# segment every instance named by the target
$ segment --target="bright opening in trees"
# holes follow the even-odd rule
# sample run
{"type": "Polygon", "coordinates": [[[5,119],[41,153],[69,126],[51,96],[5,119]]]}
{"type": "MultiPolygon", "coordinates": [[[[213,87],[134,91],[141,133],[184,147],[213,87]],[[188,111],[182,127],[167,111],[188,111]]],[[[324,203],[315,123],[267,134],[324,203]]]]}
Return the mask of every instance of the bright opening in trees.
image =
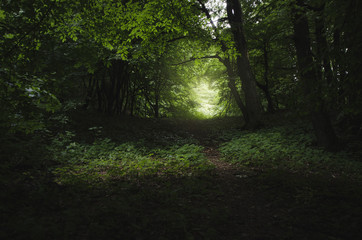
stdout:
{"type": "Polygon", "coordinates": [[[219,100],[218,93],[218,89],[211,83],[204,79],[200,81],[199,81],[193,89],[193,92],[195,97],[195,101],[196,101],[198,105],[196,108],[196,115],[205,118],[211,118],[218,114],[219,110],[218,102],[219,100]]]}

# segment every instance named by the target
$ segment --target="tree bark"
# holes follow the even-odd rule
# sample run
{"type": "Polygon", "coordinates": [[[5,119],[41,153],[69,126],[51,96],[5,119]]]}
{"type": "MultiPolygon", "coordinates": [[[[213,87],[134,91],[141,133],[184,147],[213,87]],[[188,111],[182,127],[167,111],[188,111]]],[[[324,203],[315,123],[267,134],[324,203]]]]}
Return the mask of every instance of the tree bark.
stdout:
{"type": "Polygon", "coordinates": [[[227,70],[228,80],[228,86],[230,89],[232,95],[243,115],[245,122],[246,125],[248,125],[250,121],[247,109],[243,102],[238,90],[237,89],[236,85],[235,78],[236,77],[231,63],[229,59],[221,59],[223,60],[219,60],[223,63],[227,70]]]}
{"type": "Polygon", "coordinates": [[[154,114],[155,118],[159,118],[159,96],[157,93],[155,96],[155,102],[153,106],[154,112],[154,114]]]}
{"type": "Polygon", "coordinates": [[[265,84],[261,84],[256,81],[257,86],[264,92],[266,99],[268,103],[267,112],[270,113],[276,112],[275,111],[275,109],[273,101],[270,93],[269,86],[269,62],[268,49],[268,45],[266,40],[264,40],[263,43],[263,48],[264,68],[264,80],[265,84]]]}
{"type": "Polygon", "coordinates": [[[330,56],[329,52],[328,45],[325,35],[325,30],[323,12],[319,12],[316,17],[315,24],[315,28],[316,28],[315,32],[316,36],[317,52],[317,59],[319,60],[320,68],[322,73],[322,77],[326,80],[326,82],[328,85],[332,83],[333,77],[332,70],[330,64],[330,56]]]}
{"type": "Polygon", "coordinates": [[[249,128],[255,128],[261,124],[262,109],[260,99],[257,93],[256,83],[254,74],[252,72],[249,59],[248,52],[245,35],[243,29],[243,19],[241,5],[239,0],[227,0],[227,13],[228,19],[234,39],[236,49],[238,53],[237,62],[238,74],[241,80],[242,84],[242,88],[244,92],[245,96],[245,101],[246,109],[249,120],[249,128]]]}
{"type": "Polygon", "coordinates": [[[328,115],[325,108],[321,94],[318,76],[316,69],[316,65],[313,60],[311,49],[310,35],[308,21],[305,10],[302,9],[304,5],[303,0],[296,0],[297,7],[293,7],[292,10],[294,34],[294,40],[297,56],[297,64],[306,102],[317,139],[317,144],[328,150],[335,150],[337,145],[337,138],[333,129],[328,115]]]}

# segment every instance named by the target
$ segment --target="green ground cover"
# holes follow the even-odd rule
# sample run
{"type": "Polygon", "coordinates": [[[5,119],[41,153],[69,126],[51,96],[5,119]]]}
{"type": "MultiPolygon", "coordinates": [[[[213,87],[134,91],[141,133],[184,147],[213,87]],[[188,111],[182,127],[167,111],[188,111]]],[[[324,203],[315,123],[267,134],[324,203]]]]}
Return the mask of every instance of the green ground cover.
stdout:
{"type": "Polygon", "coordinates": [[[181,120],[117,120],[113,118],[82,116],[90,121],[74,121],[50,141],[39,145],[46,153],[37,166],[27,167],[26,161],[34,162],[31,157],[13,162],[3,162],[1,170],[1,239],[342,239],[360,239],[362,235],[360,227],[362,209],[360,204],[362,198],[360,165],[358,148],[352,148],[359,142],[352,142],[349,149],[347,145],[344,152],[328,153],[314,147],[309,127],[305,125],[271,126],[252,132],[239,129],[239,119],[181,120]]]}

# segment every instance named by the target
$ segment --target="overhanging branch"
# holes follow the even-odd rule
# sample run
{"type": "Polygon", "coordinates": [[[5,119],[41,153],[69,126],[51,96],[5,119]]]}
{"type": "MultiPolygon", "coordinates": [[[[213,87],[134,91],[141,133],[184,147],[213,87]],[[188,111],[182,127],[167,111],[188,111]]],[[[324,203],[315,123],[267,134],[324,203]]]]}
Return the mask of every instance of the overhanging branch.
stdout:
{"type": "Polygon", "coordinates": [[[221,47],[223,51],[224,52],[228,50],[227,46],[225,42],[221,40],[220,35],[218,31],[218,29],[214,22],[213,21],[210,12],[207,8],[205,4],[200,0],[198,0],[199,4],[201,5],[201,9],[205,14],[211,25],[213,30],[216,37],[216,41],[218,41],[220,40],[221,47]]]}
{"type": "Polygon", "coordinates": [[[168,43],[177,41],[183,39],[184,39],[188,36],[180,36],[182,37],[177,37],[169,40],[167,41],[168,43]]]}
{"type": "Polygon", "coordinates": [[[190,58],[190,59],[179,63],[173,64],[172,65],[172,66],[176,66],[188,63],[189,62],[191,62],[196,60],[207,59],[217,59],[221,62],[223,62],[223,60],[220,56],[216,55],[211,55],[213,56],[207,56],[196,58],[190,58]]]}

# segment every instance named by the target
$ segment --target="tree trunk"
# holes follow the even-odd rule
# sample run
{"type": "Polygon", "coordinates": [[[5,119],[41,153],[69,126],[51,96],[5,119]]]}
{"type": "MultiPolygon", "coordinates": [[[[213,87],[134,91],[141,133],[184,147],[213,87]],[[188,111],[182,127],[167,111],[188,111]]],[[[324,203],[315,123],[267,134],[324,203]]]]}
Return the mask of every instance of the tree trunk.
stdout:
{"type": "Polygon", "coordinates": [[[267,111],[268,113],[272,113],[275,112],[275,109],[273,101],[270,93],[269,86],[269,63],[268,50],[267,45],[268,45],[266,40],[264,40],[263,47],[264,68],[264,79],[265,85],[263,84],[261,84],[256,81],[257,86],[263,91],[267,100],[268,104],[267,111]]]}
{"type": "Polygon", "coordinates": [[[307,105],[317,139],[318,144],[328,150],[335,150],[337,143],[337,138],[333,129],[329,118],[324,106],[323,100],[320,91],[319,85],[320,79],[316,76],[318,76],[313,59],[311,49],[311,44],[309,36],[309,31],[308,20],[305,11],[303,9],[304,4],[302,0],[297,0],[297,4],[298,8],[292,8],[294,35],[294,40],[297,56],[297,64],[302,84],[307,105]]]}
{"type": "Polygon", "coordinates": [[[243,115],[245,122],[246,125],[248,125],[250,121],[247,109],[246,108],[238,91],[236,86],[235,77],[236,77],[231,63],[229,59],[223,59],[222,62],[226,68],[227,69],[228,81],[228,86],[230,89],[231,93],[235,100],[237,104],[243,115]]]}
{"type": "MultiPolygon", "coordinates": [[[[236,86],[234,70],[230,61],[228,58],[223,59],[219,57],[219,61],[224,64],[227,70],[228,78],[228,85],[233,96],[237,104],[243,115],[245,122],[246,126],[250,126],[250,120],[248,112],[246,107],[244,104],[242,99],[236,86]]],[[[221,46],[221,50],[227,55],[228,55],[227,51],[229,50],[225,41],[220,38],[220,33],[219,33],[217,28],[212,19],[209,11],[206,7],[204,2],[202,0],[198,0],[201,6],[202,11],[204,12],[209,20],[211,25],[214,30],[214,34],[215,34],[218,41],[220,42],[221,46]]],[[[229,1],[228,4],[230,4],[229,1]]]]}
{"type": "Polygon", "coordinates": [[[266,99],[268,103],[267,111],[268,113],[272,113],[275,112],[274,104],[270,93],[268,85],[264,85],[257,82],[256,81],[257,86],[264,92],[266,99]]]}
{"type": "Polygon", "coordinates": [[[255,77],[252,72],[250,64],[245,36],[243,30],[243,19],[241,5],[239,0],[227,0],[227,13],[228,19],[234,39],[237,52],[238,52],[237,61],[238,74],[241,80],[242,84],[242,88],[244,92],[245,96],[245,102],[247,114],[249,118],[249,128],[255,128],[261,124],[261,120],[262,110],[261,103],[259,97],[257,93],[255,77]]]}
{"type": "Polygon", "coordinates": [[[159,94],[156,94],[155,99],[155,103],[153,107],[154,111],[154,114],[155,118],[159,118],[159,94]]]}
{"type": "Polygon", "coordinates": [[[123,65],[122,61],[118,60],[114,60],[113,62],[112,60],[112,67],[113,77],[115,80],[115,88],[113,89],[115,97],[115,106],[113,112],[117,114],[118,112],[119,114],[119,106],[120,101],[122,101],[123,96],[120,95],[120,92],[122,88],[122,83],[124,80],[124,71],[122,71],[123,65]]]}
{"type": "Polygon", "coordinates": [[[93,98],[94,93],[96,89],[95,90],[96,79],[94,75],[93,74],[89,76],[88,85],[85,84],[86,90],[86,95],[85,102],[83,106],[83,109],[86,110],[90,104],[93,98]]]}
{"type": "Polygon", "coordinates": [[[317,59],[318,59],[321,66],[320,69],[322,69],[323,67],[324,73],[322,70],[322,75],[326,81],[328,85],[332,83],[333,78],[332,71],[330,64],[330,60],[329,53],[328,44],[325,35],[325,30],[323,14],[322,12],[318,14],[320,16],[317,16],[315,22],[316,28],[315,35],[316,33],[317,53],[317,59]]]}

